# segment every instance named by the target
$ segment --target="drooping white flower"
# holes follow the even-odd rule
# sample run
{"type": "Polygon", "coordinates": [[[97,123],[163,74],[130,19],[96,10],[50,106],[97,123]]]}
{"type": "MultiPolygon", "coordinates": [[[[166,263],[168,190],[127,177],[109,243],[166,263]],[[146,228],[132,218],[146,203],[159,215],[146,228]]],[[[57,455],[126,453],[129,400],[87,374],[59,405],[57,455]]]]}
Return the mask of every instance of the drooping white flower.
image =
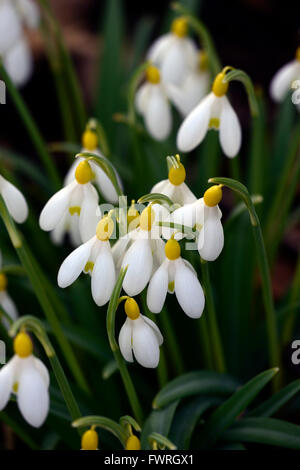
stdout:
{"type": "Polygon", "coordinates": [[[133,362],[133,355],[138,363],[144,367],[149,368],[155,368],[158,366],[160,353],[159,348],[163,342],[163,338],[158,328],[154,322],[145,316],[141,315],[137,304],[135,300],[131,298],[128,298],[125,303],[125,311],[127,315],[127,318],[120,331],[119,336],[119,344],[122,355],[129,362],[133,362]]]}
{"type": "Polygon", "coordinates": [[[164,220],[168,213],[168,210],[159,204],[154,204],[146,207],[141,214],[140,219],[140,224],[138,228],[130,232],[119,240],[113,248],[114,256],[115,260],[120,259],[122,268],[128,267],[123,283],[123,288],[128,295],[134,296],[140,293],[146,286],[154,269],[160,264],[164,254],[164,242],[160,237],[161,231],[161,227],[157,226],[156,222],[164,220]]]}
{"type": "Polygon", "coordinates": [[[114,229],[114,224],[112,220],[109,216],[104,216],[97,225],[96,234],[88,241],[77,248],[65,259],[60,268],[58,274],[58,284],[60,288],[65,288],[71,285],[79,277],[82,272],[86,273],[91,272],[91,288],[93,299],[98,306],[102,306],[108,302],[111,296],[116,280],[116,274],[115,267],[110,245],[109,239],[113,233],[114,229]]]}
{"type": "Polygon", "coordinates": [[[8,211],[14,220],[18,223],[23,223],[27,219],[28,213],[28,208],[27,203],[22,193],[15,186],[0,175],[0,193],[6,205],[8,211]]]}
{"type": "Polygon", "coordinates": [[[181,252],[179,243],[173,239],[169,239],[165,246],[165,260],[153,275],[150,281],[147,292],[147,305],[150,311],[154,313],[159,313],[162,309],[166,298],[167,292],[171,293],[175,293],[178,302],[185,313],[192,318],[199,318],[202,314],[205,303],[204,293],[195,271],[191,265],[180,256],[181,252]]]}
{"type": "Polygon", "coordinates": [[[185,117],[192,111],[209,91],[210,77],[207,67],[207,55],[201,51],[198,54],[198,59],[193,68],[189,69],[182,82],[180,85],[176,85],[170,82],[166,84],[168,96],[172,102],[177,108],[180,113],[185,117]]]}
{"type": "Polygon", "coordinates": [[[66,221],[66,216],[68,212],[72,217],[79,217],[79,229],[82,241],[85,242],[91,238],[95,233],[96,227],[100,217],[100,210],[98,206],[98,195],[96,190],[91,183],[93,176],[92,168],[88,162],[84,160],[77,165],[75,173],[75,179],[69,184],[56,193],[46,204],[41,213],[39,221],[41,228],[46,231],[53,231],[57,226],[61,227],[62,220],[66,221]]]}
{"type": "Polygon", "coordinates": [[[55,245],[61,245],[63,242],[66,235],[68,233],[72,246],[76,247],[82,244],[82,241],[79,228],[79,217],[77,213],[71,214],[68,210],[62,217],[61,219],[55,227],[50,233],[50,237],[52,241],[55,245]]]}
{"type": "MultiPolygon", "coordinates": [[[[18,317],[18,313],[17,308],[7,291],[7,279],[6,275],[2,272],[1,273],[2,263],[2,255],[0,251],[0,305],[9,316],[14,322],[18,317]]],[[[4,326],[8,329],[10,325],[7,319],[3,316],[2,316],[1,320],[4,326]]]]}
{"type": "Polygon", "coordinates": [[[195,196],[185,183],[186,173],[184,166],[180,162],[179,154],[177,157],[177,166],[171,166],[170,171],[169,169],[168,179],[162,181],[158,183],[152,188],[151,193],[159,193],[164,195],[168,197],[176,204],[184,205],[197,201],[195,196]]]}
{"type": "Polygon", "coordinates": [[[212,90],[184,120],[177,134],[177,146],[181,151],[186,152],[192,151],[195,148],[202,142],[206,134],[209,129],[215,129],[219,131],[219,137],[221,146],[224,153],[227,157],[232,158],[238,154],[241,144],[241,128],[238,118],[229,101],[225,95],[228,89],[228,83],[224,83],[225,73],[222,72],[216,76],[212,88],[212,90]]]}
{"type": "Polygon", "coordinates": [[[9,362],[0,369],[0,410],[4,409],[9,400],[11,393],[16,394],[17,402],[20,411],[25,420],[33,427],[40,427],[44,422],[48,414],[49,408],[49,395],[48,391],[49,385],[49,374],[47,369],[41,361],[32,355],[33,347],[32,342],[29,336],[25,333],[19,333],[14,340],[14,348],[15,354],[9,362]]]}
{"type": "Polygon", "coordinates": [[[162,81],[166,83],[172,83],[176,85],[181,85],[186,75],[189,71],[194,69],[198,59],[197,48],[194,42],[187,36],[188,28],[187,21],[181,17],[174,20],[171,27],[171,32],[162,36],[155,41],[151,47],[147,55],[148,60],[149,60],[161,70],[162,81]]]}
{"type": "Polygon", "coordinates": [[[295,80],[300,80],[300,47],[297,48],[295,59],[289,62],[277,71],[271,82],[270,87],[270,93],[274,101],[279,102],[283,101],[288,92],[288,91],[292,89],[292,85],[295,80]]]}
{"type": "Polygon", "coordinates": [[[137,110],[144,118],[146,129],[153,138],[159,141],[166,139],[170,133],[172,125],[172,117],[170,105],[164,84],[161,80],[159,70],[153,66],[149,66],[146,71],[146,82],[140,86],[136,94],[135,101],[137,110]]]}

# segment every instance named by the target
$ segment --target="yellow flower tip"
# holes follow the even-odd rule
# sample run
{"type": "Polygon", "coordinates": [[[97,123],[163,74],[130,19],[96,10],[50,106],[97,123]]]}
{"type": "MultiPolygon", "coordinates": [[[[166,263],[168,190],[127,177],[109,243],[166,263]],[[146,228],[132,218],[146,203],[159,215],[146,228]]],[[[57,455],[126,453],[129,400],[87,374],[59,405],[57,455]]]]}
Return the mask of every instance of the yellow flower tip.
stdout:
{"type": "Polygon", "coordinates": [[[203,196],[205,204],[209,207],[213,207],[220,203],[222,199],[222,185],[215,185],[206,190],[206,191],[203,196]]]}
{"type": "Polygon", "coordinates": [[[114,231],[114,223],[111,217],[109,216],[104,216],[99,222],[96,229],[96,234],[97,238],[101,241],[105,241],[109,240],[114,231]]]}
{"type": "Polygon", "coordinates": [[[185,37],[187,35],[188,31],[188,24],[187,20],[183,17],[178,17],[180,18],[176,18],[173,22],[171,28],[172,33],[181,38],[185,37]]]}
{"type": "Polygon", "coordinates": [[[201,71],[206,71],[208,67],[208,56],[206,52],[202,51],[199,54],[199,67],[201,71]]]}
{"type": "Polygon", "coordinates": [[[80,184],[85,184],[89,182],[93,179],[94,175],[92,170],[89,164],[86,160],[80,162],[76,168],[75,175],[76,181],[80,184]]]}
{"type": "Polygon", "coordinates": [[[82,144],[85,149],[91,151],[95,150],[98,146],[98,138],[96,132],[93,131],[89,129],[85,131],[82,136],[82,144]]]}
{"type": "Polygon", "coordinates": [[[175,260],[179,258],[181,253],[181,249],[179,243],[175,240],[171,238],[171,239],[168,240],[165,246],[165,253],[166,257],[170,260],[175,260]]]}
{"type": "Polygon", "coordinates": [[[33,344],[28,334],[24,332],[20,332],[15,338],[13,344],[14,351],[19,357],[24,358],[25,358],[31,355],[33,351],[33,344]]]}
{"type": "Polygon", "coordinates": [[[299,46],[296,51],[296,60],[299,61],[300,61],[300,46],[299,46]]]}
{"type": "Polygon", "coordinates": [[[218,97],[220,97],[224,96],[227,92],[229,84],[230,83],[224,83],[223,81],[225,77],[225,73],[223,71],[216,76],[212,86],[212,90],[214,94],[218,97]]]}
{"type": "Polygon", "coordinates": [[[147,67],[146,72],[146,80],[152,84],[156,84],[160,83],[160,73],[157,67],[151,65],[147,67]]]}
{"type": "Polygon", "coordinates": [[[140,313],[139,307],[135,299],[129,297],[126,301],[124,306],[126,315],[132,320],[136,320],[139,317],[140,313]]]}
{"type": "Polygon", "coordinates": [[[138,437],[134,435],[132,435],[127,439],[126,446],[126,450],[141,450],[141,445],[140,441],[138,437]]]}
{"type": "Polygon", "coordinates": [[[93,429],[89,429],[91,430],[87,430],[82,436],[81,443],[81,449],[84,450],[97,450],[98,448],[98,441],[99,441],[97,432],[93,429]]]}
{"type": "Polygon", "coordinates": [[[0,292],[3,291],[5,291],[7,287],[7,278],[5,274],[4,273],[0,273],[0,292]]]}
{"type": "Polygon", "coordinates": [[[174,185],[177,186],[181,185],[185,180],[186,178],[186,173],[185,168],[180,162],[178,168],[173,167],[173,166],[170,168],[168,177],[170,182],[174,185]]]}
{"type": "Polygon", "coordinates": [[[141,229],[146,231],[150,231],[154,222],[155,218],[155,214],[151,206],[152,205],[148,205],[142,212],[140,218],[140,227],[141,229]]]}

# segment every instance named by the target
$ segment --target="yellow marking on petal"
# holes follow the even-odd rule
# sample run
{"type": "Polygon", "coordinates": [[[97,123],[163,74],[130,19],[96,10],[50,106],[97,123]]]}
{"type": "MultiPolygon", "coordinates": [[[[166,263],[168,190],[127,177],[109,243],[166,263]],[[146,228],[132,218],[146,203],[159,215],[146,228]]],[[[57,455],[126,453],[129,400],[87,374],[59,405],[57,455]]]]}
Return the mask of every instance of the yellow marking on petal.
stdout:
{"type": "Polygon", "coordinates": [[[173,293],[175,288],[175,283],[176,282],[172,281],[168,283],[168,291],[171,293],[173,293]]]}
{"type": "Polygon", "coordinates": [[[300,46],[299,46],[296,51],[296,60],[299,61],[300,61],[300,46]]]}
{"type": "Polygon", "coordinates": [[[94,266],[94,262],[88,261],[85,266],[84,271],[86,273],[90,272],[89,271],[93,272],[94,266]]]}
{"type": "Polygon", "coordinates": [[[81,184],[85,184],[89,182],[93,179],[94,175],[90,165],[89,164],[86,160],[80,162],[76,168],[75,174],[75,178],[78,183],[81,184]]]}
{"type": "Polygon", "coordinates": [[[18,382],[15,382],[13,386],[13,392],[17,394],[19,386],[18,382]]]}
{"type": "Polygon", "coordinates": [[[24,332],[20,332],[14,339],[13,346],[15,354],[22,358],[25,358],[31,355],[33,351],[33,345],[31,339],[27,333],[24,332]]]}
{"type": "Polygon", "coordinates": [[[219,204],[219,203],[222,199],[222,185],[215,185],[206,190],[203,197],[204,201],[204,203],[209,207],[213,207],[219,204]]]}
{"type": "Polygon", "coordinates": [[[142,212],[140,218],[140,227],[141,229],[146,231],[150,231],[155,220],[155,214],[151,206],[152,205],[148,205],[142,212]]]}
{"type": "Polygon", "coordinates": [[[81,212],[81,207],[79,206],[73,206],[69,208],[69,212],[71,216],[75,215],[76,213],[79,217],[81,212]]]}
{"type": "Polygon", "coordinates": [[[179,244],[177,241],[172,238],[168,240],[165,246],[165,253],[166,257],[170,260],[175,260],[179,258],[181,253],[181,249],[179,244]]]}
{"type": "Polygon", "coordinates": [[[151,65],[147,67],[146,72],[146,80],[152,84],[156,84],[160,83],[160,73],[157,67],[151,65]]]}
{"type": "Polygon", "coordinates": [[[180,18],[176,18],[172,23],[171,28],[172,33],[181,38],[185,37],[187,35],[188,31],[188,24],[187,19],[183,17],[178,17],[180,18]]]}
{"type": "Polygon", "coordinates": [[[168,176],[170,183],[176,186],[178,186],[182,184],[185,181],[186,177],[186,171],[184,165],[181,163],[179,163],[178,168],[173,167],[173,166],[170,168],[168,176]]]}
{"type": "Polygon", "coordinates": [[[5,291],[7,287],[7,278],[5,274],[4,273],[0,273],[0,292],[3,291],[5,291]]]}
{"type": "Polygon", "coordinates": [[[140,441],[138,437],[134,435],[131,435],[127,440],[125,448],[127,450],[141,450],[141,445],[140,441]]]}
{"type": "Polygon", "coordinates": [[[220,120],[217,118],[211,118],[209,122],[209,126],[207,127],[211,128],[218,129],[220,125],[220,120]]]}
{"type": "Polygon", "coordinates": [[[132,320],[136,320],[140,315],[140,312],[139,307],[135,299],[129,297],[126,301],[124,306],[126,315],[132,320]]]}
{"type": "Polygon", "coordinates": [[[224,83],[223,81],[225,77],[225,73],[223,71],[216,76],[212,86],[212,90],[214,94],[218,97],[220,97],[224,96],[227,92],[229,84],[230,83],[224,83]]]}
{"type": "Polygon", "coordinates": [[[85,131],[82,136],[82,144],[85,149],[91,151],[97,149],[98,145],[98,138],[96,132],[95,132],[90,129],[89,129],[85,131]]]}
{"type": "Polygon", "coordinates": [[[97,432],[93,429],[89,429],[91,430],[87,430],[82,436],[81,443],[81,449],[84,450],[97,450],[98,448],[98,441],[99,441],[97,432]]]}

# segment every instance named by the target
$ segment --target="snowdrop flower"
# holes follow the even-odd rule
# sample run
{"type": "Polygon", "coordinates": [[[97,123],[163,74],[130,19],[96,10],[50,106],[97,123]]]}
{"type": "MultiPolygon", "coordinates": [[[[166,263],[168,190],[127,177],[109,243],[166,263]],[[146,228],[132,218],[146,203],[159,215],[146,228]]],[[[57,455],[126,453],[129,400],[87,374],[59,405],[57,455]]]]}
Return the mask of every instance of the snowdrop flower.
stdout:
{"type": "Polygon", "coordinates": [[[40,215],[39,223],[41,228],[46,231],[52,231],[66,220],[67,213],[74,217],[79,217],[79,229],[82,241],[85,242],[93,236],[99,219],[98,195],[96,190],[91,183],[93,176],[92,168],[88,162],[84,160],[77,165],[75,173],[75,179],[69,184],[56,193],[46,204],[40,215]]]}
{"type": "Polygon", "coordinates": [[[175,293],[178,302],[185,313],[192,318],[199,318],[202,314],[205,303],[204,293],[196,273],[191,265],[181,258],[181,251],[179,243],[175,240],[171,238],[165,245],[165,260],[152,277],[149,284],[147,292],[147,305],[150,311],[154,313],[159,313],[162,309],[166,298],[167,292],[171,293],[175,293]]]}
{"type": "Polygon", "coordinates": [[[205,52],[199,51],[198,54],[198,60],[194,67],[190,69],[184,78],[180,86],[169,83],[166,85],[169,98],[183,116],[187,116],[196,106],[209,91],[210,76],[207,65],[207,56],[205,52]]]}
{"type": "Polygon", "coordinates": [[[51,232],[50,237],[52,241],[55,245],[61,245],[63,242],[66,234],[69,235],[72,246],[76,247],[80,245],[82,241],[80,234],[79,225],[79,218],[75,212],[72,216],[68,210],[63,216],[56,226],[51,232]]]}
{"type": "Polygon", "coordinates": [[[28,213],[28,208],[27,203],[22,193],[12,184],[0,175],[0,193],[6,205],[8,211],[14,220],[18,223],[23,223],[27,219],[28,213]]]}
{"type": "Polygon", "coordinates": [[[49,395],[48,391],[49,385],[49,374],[47,369],[41,361],[33,356],[33,345],[29,336],[26,333],[22,332],[15,337],[13,346],[15,354],[11,360],[4,366],[0,369],[0,410],[4,409],[9,400],[11,392],[16,394],[17,402],[20,411],[25,420],[33,427],[40,427],[44,422],[48,414],[49,408],[49,395]]]}
{"type": "Polygon", "coordinates": [[[23,85],[28,79],[32,71],[32,64],[33,60],[31,51],[24,33],[22,22],[29,28],[35,28],[38,26],[40,17],[38,8],[32,0],[1,0],[0,5],[0,54],[2,57],[4,66],[14,83],[18,86],[23,85]]]}
{"type": "Polygon", "coordinates": [[[281,68],[277,72],[273,78],[270,85],[270,94],[274,101],[278,102],[282,102],[287,94],[293,87],[292,85],[295,80],[300,80],[300,47],[298,47],[296,51],[296,57],[281,68]]]}
{"type": "Polygon", "coordinates": [[[175,204],[185,205],[196,201],[196,197],[194,195],[185,183],[186,174],[185,167],[180,163],[180,159],[179,155],[176,155],[177,163],[177,167],[172,165],[169,171],[168,178],[167,180],[164,180],[158,183],[152,188],[151,193],[159,193],[165,195],[171,199],[175,204]]]}
{"type": "MultiPolygon", "coordinates": [[[[16,320],[18,316],[18,312],[14,302],[13,301],[7,291],[7,279],[6,275],[2,272],[1,273],[2,261],[2,256],[0,251],[0,305],[9,316],[14,322],[16,320]]],[[[7,319],[3,316],[1,320],[5,327],[8,329],[10,325],[7,319]]]]}
{"type": "Polygon", "coordinates": [[[188,29],[188,25],[186,19],[181,16],[173,21],[171,28],[171,32],[162,36],[156,40],[149,50],[147,57],[153,64],[160,68],[163,82],[168,83],[172,83],[178,86],[182,84],[185,76],[188,73],[189,69],[194,69],[197,62],[198,55],[196,45],[191,39],[187,37],[188,29]]]}
{"type": "Polygon", "coordinates": [[[94,428],[92,427],[88,430],[83,433],[81,440],[81,450],[99,450],[98,448],[99,440],[98,435],[94,428]]]}
{"type": "Polygon", "coordinates": [[[239,151],[241,144],[241,129],[239,121],[235,112],[226,96],[229,84],[224,82],[225,74],[228,69],[225,67],[222,72],[217,75],[212,86],[212,90],[184,120],[177,134],[177,146],[181,151],[186,152],[192,151],[195,148],[202,142],[208,130],[213,129],[219,130],[220,144],[226,156],[230,158],[235,157],[239,151]]]}
{"type": "Polygon", "coordinates": [[[126,361],[133,362],[133,353],[137,362],[144,367],[149,368],[155,368],[158,366],[160,353],[159,348],[163,342],[163,338],[158,328],[154,322],[145,316],[141,315],[139,309],[138,305],[133,298],[127,298],[125,305],[125,310],[127,318],[120,331],[119,336],[119,344],[121,352],[126,361]]]}
{"type": "Polygon", "coordinates": [[[135,100],[137,110],[144,118],[146,129],[153,138],[159,141],[166,139],[170,133],[172,124],[172,118],[170,106],[164,84],[161,81],[159,69],[153,66],[149,66],[146,71],[146,82],[138,89],[135,100]]]}
{"type": "Polygon", "coordinates": [[[114,259],[122,259],[121,267],[128,267],[123,283],[123,288],[128,295],[134,296],[140,293],[146,286],[154,269],[160,264],[164,253],[164,242],[160,237],[161,231],[161,227],[157,226],[156,222],[164,220],[169,211],[159,204],[151,204],[142,211],[140,218],[140,224],[138,228],[130,232],[119,240],[114,247],[114,259]]]}
{"type": "Polygon", "coordinates": [[[97,226],[96,235],[73,251],[64,261],[59,269],[58,278],[58,284],[60,288],[65,288],[71,285],[79,276],[82,272],[86,273],[91,272],[91,288],[93,299],[98,306],[102,306],[108,302],[111,296],[116,280],[116,272],[110,245],[109,240],[114,231],[114,223],[110,216],[109,214],[101,219],[97,226]]]}
{"type": "MultiPolygon", "coordinates": [[[[99,165],[92,161],[89,161],[89,164],[92,170],[93,174],[93,180],[97,186],[101,194],[105,200],[113,204],[118,203],[118,195],[114,186],[109,178],[99,165]]],[[[90,152],[96,155],[103,156],[98,148],[99,144],[97,134],[92,129],[88,129],[83,133],[82,140],[82,146],[83,144],[82,152],[90,152]]],[[[66,176],[64,183],[66,185],[70,184],[74,180],[75,176],[76,168],[79,162],[84,161],[84,158],[77,158],[72,165],[69,170],[66,176]]],[[[122,186],[121,181],[117,173],[116,172],[116,176],[119,182],[120,186],[122,186]]]]}

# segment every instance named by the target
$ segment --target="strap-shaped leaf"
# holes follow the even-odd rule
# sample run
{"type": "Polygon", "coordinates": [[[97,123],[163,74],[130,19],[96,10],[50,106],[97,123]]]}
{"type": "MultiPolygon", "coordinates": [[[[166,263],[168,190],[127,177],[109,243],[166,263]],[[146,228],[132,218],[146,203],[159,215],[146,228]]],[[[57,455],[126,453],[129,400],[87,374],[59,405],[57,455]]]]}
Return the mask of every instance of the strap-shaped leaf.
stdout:
{"type": "Polygon", "coordinates": [[[161,410],[156,410],[151,413],[143,426],[141,437],[141,444],[143,449],[149,449],[149,437],[153,432],[161,434],[163,436],[168,437],[168,436],[174,416],[177,407],[179,402],[175,400],[175,402],[161,410]]]}
{"type": "Polygon", "coordinates": [[[294,381],[272,396],[267,400],[250,412],[249,415],[250,416],[269,417],[273,415],[300,391],[300,379],[294,381]]]}

